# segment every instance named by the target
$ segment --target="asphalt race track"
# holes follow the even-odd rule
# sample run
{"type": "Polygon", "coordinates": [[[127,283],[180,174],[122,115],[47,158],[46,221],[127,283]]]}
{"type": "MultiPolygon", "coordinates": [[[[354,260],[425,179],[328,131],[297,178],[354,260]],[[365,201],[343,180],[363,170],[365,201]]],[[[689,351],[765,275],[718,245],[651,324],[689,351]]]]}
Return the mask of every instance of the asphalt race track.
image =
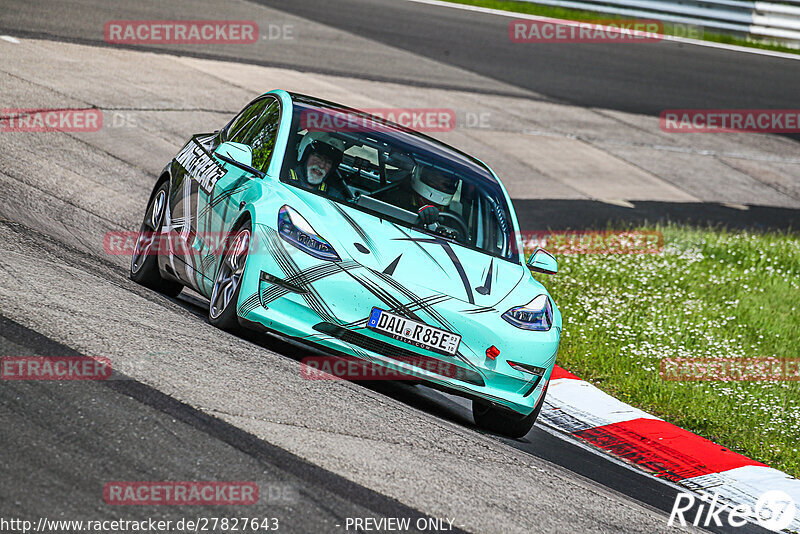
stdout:
{"type": "Polygon", "coordinates": [[[656,51],[641,46],[621,50],[616,45],[564,47],[558,44],[532,47],[520,46],[497,36],[507,36],[510,18],[487,16],[476,17],[474,13],[406,2],[384,2],[373,0],[347,0],[337,3],[337,10],[325,10],[326,0],[295,2],[289,0],[258,0],[265,5],[344,30],[369,39],[536,92],[554,100],[577,105],[656,115],[666,108],[736,108],[753,107],[778,108],[796,105],[799,84],[797,60],[740,55],[732,65],[725,50],[690,48],[680,43],[659,43],[656,51]]]}
{"type": "MultiPolygon", "coordinates": [[[[434,62],[449,65],[537,93],[549,99],[575,105],[657,115],[664,108],[791,108],[796,105],[800,79],[798,60],[736,53],[734,62],[729,51],[668,42],[648,46],[586,45],[567,47],[557,45],[521,46],[508,41],[508,24],[511,19],[403,1],[369,0],[258,0],[254,3],[266,6],[261,25],[295,22],[294,16],[326,26],[327,30],[309,27],[306,21],[296,29],[296,39],[327,32],[330,39],[284,47],[271,46],[269,41],[257,47],[222,45],[203,46],[202,54],[290,68],[430,86],[469,88],[469,84],[424,71],[424,65],[409,66],[410,61],[382,63],[377,48],[381,45],[399,49],[434,62]],[[363,39],[367,49],[327,45],[336,40],[333,28],[363,39]],[[324,53],[309,53],[312,47],[326,48],[324,53]]],[[[132,3],[91,0],[58,6],[44,0],[22,2],[10,0],[0,16],[0,30],[103,44],[102,24],[111,19],[166,19],[193,16],[212,19],[238,9],[240,2],[140,2],[132,3]]]]}
{"type": "MultiPolygon", "coordinates": [[[[466,402],[417,385],[303,380],[298,349],[255,334],[237,337],[212,328],[207,321],[207,303],[189,291],[171,300],[128,281],[128,257],[106,254],[102,237],[109,231],[137,230],[155,175],[191,134],[216,129],[258,93],[280,86],[364,107],[413,106],[454,108],[460,118],[485,109],[491,113],[486,128],[458,128],[441,138],[486,160],[507,181],[523,228],[605,226],[609,220],[655,220],[710,221],[740,228],[795,227],[800,219],[800,144],[789,136],[741,134],[708,138],[675,138],[658,131],[658,113],[665,108],[797,108],[800,91],[800,61],[676,43],[639,47],[587,45],[529,50],[507,42],[507,18],[403,1],[336,0],[277,1],[71,2],[5,0],[0,11],[0,40],[0,108],[97,106],[104,111],[105,128],[89,133],[0,133],[0,355],[105,356],[114,361],[114,379],[100,383],[0,383],[0,517],[87,519],[239,515],[279,518],[284,532],[344,532],[347,517],[451,519],[464,532],[669,532],[667,517],[678,489],[596,453],[540,424],[522,440],[508,440],[476,431],[466,402]],[[240,45],[115,47],[103,42],[103,23],[116,19],[193,19],[245,19],[294,29],[292,40],[240,45]],[[102,502],[103,484],[116,480],[256,480],[263,491],[260,503],[246,507],[113,507],[102,502]],[[545,154],[570,160],[569,165],[546,162],[545,154]]],[[[761,532],[754,525],[736,532],[761,532]]]]}

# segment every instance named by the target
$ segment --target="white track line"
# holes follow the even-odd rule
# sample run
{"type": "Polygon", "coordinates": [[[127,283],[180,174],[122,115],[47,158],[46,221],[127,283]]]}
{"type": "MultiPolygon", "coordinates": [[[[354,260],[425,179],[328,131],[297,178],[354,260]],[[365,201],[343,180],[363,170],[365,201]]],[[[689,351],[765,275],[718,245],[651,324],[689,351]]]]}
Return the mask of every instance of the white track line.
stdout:
{"type": "MultiPolygon", "coordinates": [[[[560,19],[494,9],[437,0],[405,0],[405,1],[428,5],[457,9],[518,19],[554,22],[565,25],[571,25],[586,24],[587,20],[582,22],[564,19],[560,19]]],[[[794,54],[714,42],[667,35],[663,35],[663,40],[732,51],[795,60],[800,60],[800,54],[794,54]]],[[[619,28],[597,25],[608,32],[620,31],[619,28]]]]}

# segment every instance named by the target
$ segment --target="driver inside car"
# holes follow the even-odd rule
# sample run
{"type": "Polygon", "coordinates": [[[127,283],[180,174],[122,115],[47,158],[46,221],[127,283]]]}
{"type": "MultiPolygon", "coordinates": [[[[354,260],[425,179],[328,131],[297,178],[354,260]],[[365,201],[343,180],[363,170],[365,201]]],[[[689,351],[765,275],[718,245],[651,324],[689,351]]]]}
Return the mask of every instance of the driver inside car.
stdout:
{"type": "Polygon", "coordinates": [[[337,171],[343,157],[343,142],[329,135],[314,132],[306,134],[300,143],[298,150],[298,162],[295,168],[289,170],[289,178],[295,184],[307,189],[323,192],[332,197],[342,199],[347,197],[341,189],[343,185],[337,171]]]}
{"type": "Polygon", "coordinates": [[[413,168],[411,180],[394,191],[391,198],[386,198],[387,201],[403,209],[417,213],[421,224],[427,226],[438,222],[440,212],[447,209],[450,204],[457,189],[459,180],[448,173],[444,173],[432,167],[419,164],[413,168]]]}

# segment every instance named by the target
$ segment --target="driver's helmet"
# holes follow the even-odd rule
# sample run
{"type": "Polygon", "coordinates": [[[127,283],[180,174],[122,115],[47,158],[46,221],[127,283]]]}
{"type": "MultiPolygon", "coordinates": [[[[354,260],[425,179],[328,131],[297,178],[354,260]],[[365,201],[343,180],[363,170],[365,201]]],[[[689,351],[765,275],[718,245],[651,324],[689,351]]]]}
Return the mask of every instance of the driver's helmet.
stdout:
{"type": "Polygon", "coordinates": [[[411,187],[415,192],[428,201],[440,207],[445,207],[450,204],[458,186],[459,181],[455,176],[450,173],[441,171],[432,167],[419,164],[415,166],[412,175],[411,187]]]}
{"type": "Polygon", "coordinates": [[[336,169],[342,160],[345,147],[344,141],[322,132],[309,132],[304,136],[299,145],[297,163],[305,162],[311,153],[315,153],[330,160],[332,164],[331,170],[336,169]]]}

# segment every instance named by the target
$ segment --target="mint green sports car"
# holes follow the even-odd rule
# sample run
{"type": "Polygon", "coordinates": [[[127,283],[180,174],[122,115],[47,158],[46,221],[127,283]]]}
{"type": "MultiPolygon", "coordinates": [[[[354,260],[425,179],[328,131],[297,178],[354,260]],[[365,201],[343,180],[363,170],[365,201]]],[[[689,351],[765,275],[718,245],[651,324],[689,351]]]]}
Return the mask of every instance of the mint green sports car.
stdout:
{"type": "Polygon", "coordinates": [[[186,285],[209,299],[209,322],[225,330],[248,328],[277,336],[317,354],[380,368],[471,400],[478,427],[512,437],[522,437],[530,430],[542,407],[559,344],[563,318],[544,286],[532,277],[532,272],[556,273],[556,260],[542,248],[535,250],[526,264],[518,221],[506,190],[492,170],[478,160],[436,140],[373,115],[311,97],[275,90],[255,99],[220,131],[194,136],[163,170],[150,197],[132,259],[130,275],[135,282],[175,297],[186,285]]]}

